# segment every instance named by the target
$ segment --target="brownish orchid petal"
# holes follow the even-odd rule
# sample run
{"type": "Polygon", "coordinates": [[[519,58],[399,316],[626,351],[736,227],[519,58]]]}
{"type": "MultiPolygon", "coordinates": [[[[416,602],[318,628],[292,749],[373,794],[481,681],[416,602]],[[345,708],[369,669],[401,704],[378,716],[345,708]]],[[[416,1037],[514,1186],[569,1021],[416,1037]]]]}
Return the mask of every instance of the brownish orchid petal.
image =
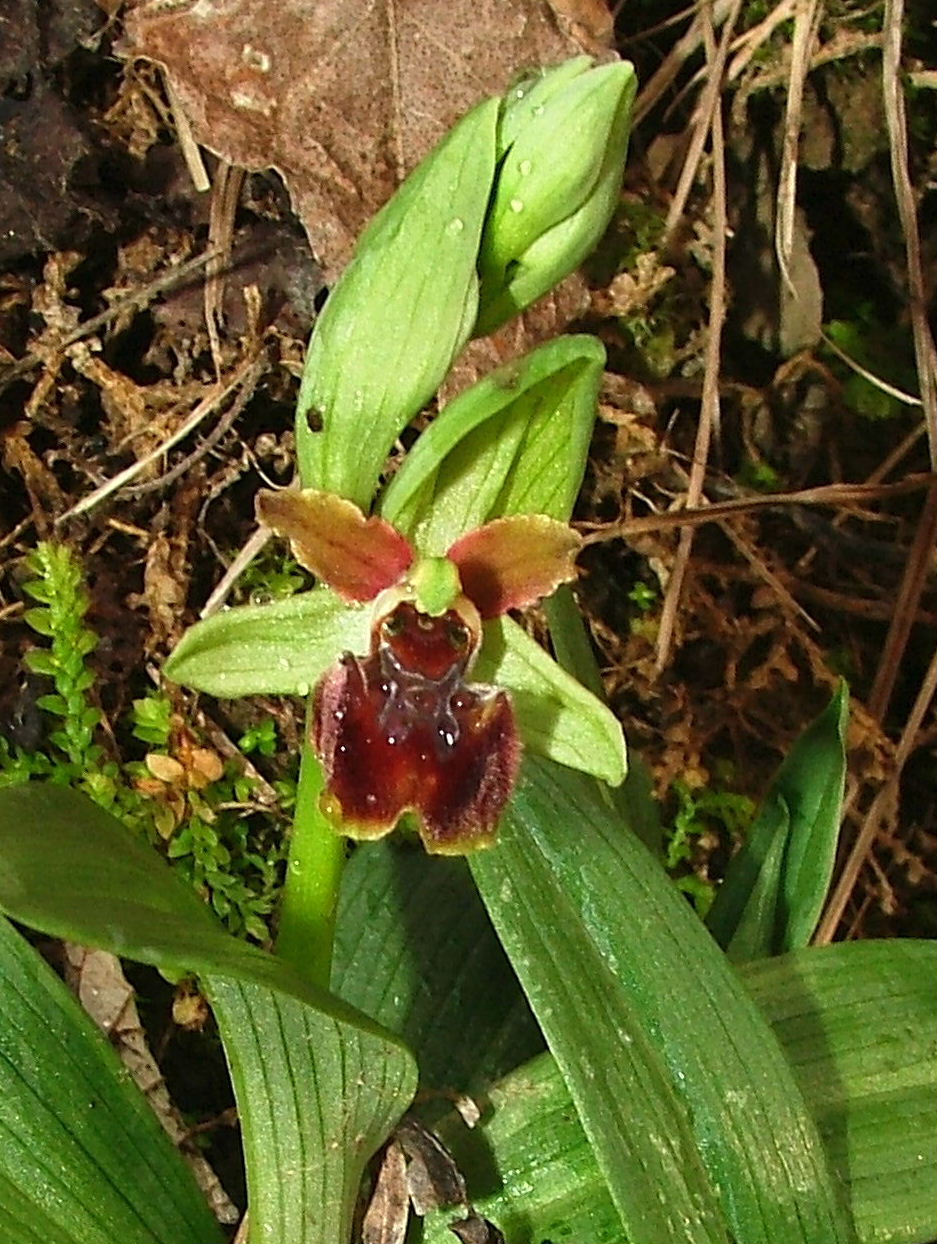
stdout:
{"type": "Polygon", "coordinates": [[[482,618],[493,618],[511,609],[526,606],[553,592],[558,585],[575,577],[575,559],[581,547],[581,537],[562,522],[540,515],[517,515],[495,520],[463,536],[449,549],[447,556],[458,568],[463,591],[475,604],[482,618]]]}
{"type": "Polygon", "coordinates": [[[320,806],[338,831],[357,838],[378,838],[389,832],[404,812],[414,812],[426,850],[441,854],[462,854],[492,843],[499,819],[516,781],[520,758],[520,745],[509,695],[490,687],[465,683],[464,674],[474,650],[474,638],[457,609],[434,619],[404,601],[375,628],[373,652],[365,659],[346,654],[318,685],[314,705],[312,742],[324,766],[326,782],[320,806]]]}
{"type": "Polygon", "coordinates": [[[257,494],[256,510],[259,521],[290,541],[294,555],[301,564],[326,583],[345,600],[359,602],[372,600],[382,590],[398,582],[413,561],[414,553],[407,539],[385,520],[378,517],[367,517],[351,501],[323,491],[286,489],[277,491],[263,490],[257,494]]]}

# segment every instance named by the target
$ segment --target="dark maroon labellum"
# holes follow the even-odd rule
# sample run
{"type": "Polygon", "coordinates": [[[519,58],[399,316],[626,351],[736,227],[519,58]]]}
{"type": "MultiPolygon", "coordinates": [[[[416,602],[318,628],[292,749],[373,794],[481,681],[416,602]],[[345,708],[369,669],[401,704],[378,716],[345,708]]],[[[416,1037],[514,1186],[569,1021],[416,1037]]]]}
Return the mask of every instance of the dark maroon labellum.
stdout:
{"type": "Polygon", "coordinates": [[[490,842],[518,774],[520,747],[510,697],[503,690],[464,681],[480,638],[457,607],[435,618],[420,611],[411,601],[402,601],[374,625],[370,655],[362,659],[348,653],[323,678],[315,693],[312,740],[325,768],[326,782],[321,808],[340,831],[358,838],[377,838],[390,831],[404,812],[415,812],[424,843],[430,852],[460,854],[490,842]]]}

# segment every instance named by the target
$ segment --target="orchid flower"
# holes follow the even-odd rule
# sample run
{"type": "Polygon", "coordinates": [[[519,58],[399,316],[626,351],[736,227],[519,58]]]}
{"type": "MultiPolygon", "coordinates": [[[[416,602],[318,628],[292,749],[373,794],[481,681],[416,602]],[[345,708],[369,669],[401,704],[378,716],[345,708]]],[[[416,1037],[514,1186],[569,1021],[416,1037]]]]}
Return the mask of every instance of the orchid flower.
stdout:
{"type": "Polygon", "coordinates": [[[381,517],[367,517],[351,502],[318,490],[260,492],[256,509],[262,522],[290,540],[295,558],[351,605],[372,602],[369,652],[364,656],[347,651],[325,672],[314,691],[311,738],[326,775],[320,808],[338,831],[355,838],[377,838],[391,831],[404,813],[414,813],[425,847],[433,853],[461,853],[490,843],[519,771],[520,743],[511,697],[504,689],[466,681],[483,640],[482,622],[534,602],[574,575],[579,536],[564,524],[544,516],[520,515],[494,520],[458,539],[443,557],[419,557],[407,538],[381,517]]]}
{"type": "Polygon", "coordinates": [[[412,813],[429,851],[459,854],[494,841],[498,819],[516,782],[522,746],[617,785],[625,776],[625,747],[620,725],[606,706],[554,660],[508,613],[533,603],[573,577],[581,538],[564,523],[581,480],[604,353],[592,338],[556,338],[522,360],[497,370],[449,404],[420,437],[378,500],[379,513],[368,516],[351,499],[323,489],[262,491],[256,504],[260,521],[290,540],[295,556],[319,580],[314,588],[288,599],[227,609],[191,627],[164,666],[168,678],[221,697],[263,693],[312,696],[309,743],[324,767],[325,787],[318,805],[336,831],[370,839],[389,832],[402,814],[412,813]]]}

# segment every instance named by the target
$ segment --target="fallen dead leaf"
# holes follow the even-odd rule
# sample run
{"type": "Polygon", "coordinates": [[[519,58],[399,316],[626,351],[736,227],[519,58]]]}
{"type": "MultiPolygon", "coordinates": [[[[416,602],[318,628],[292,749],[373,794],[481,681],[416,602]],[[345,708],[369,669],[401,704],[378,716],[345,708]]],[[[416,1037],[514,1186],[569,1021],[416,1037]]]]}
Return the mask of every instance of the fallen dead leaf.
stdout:
{"type": "Polygon", "coordinates": [[[502,93],[519,71],[596,49],[594,36],[579,16],[561,20],[544,0],[409,0],[405,5],[363,0],[291,0],[272,6],[263,0],[229,0],[165,5],[164,0],[147,0],[127,15],[125,54],[161,63],[197,140],[231,164],[255,170],[273,167],[285,178],[295,208],[330,281],[346,262],[359,231],[400,182],[461,115],[487,95],[502,93]]]}
{"type": "Polygon", "coordinates": [[[404,1244],[409,1214],[409,1195],[406,1172],[406,1159],[401,1148],[395,1141],[391,1141],[385,1149],[377,1174],[374,1189],[362,1222],[362,1244],[404,1244]]]}
{"type": "Polygon", "coordinates": [[[66,942],[65,947],[67,981],[86,1011],[114,1045],[125,1067],[150,1104],[161,1124],[190,1166],[218,1221],[230,1225],[238,1220],[239,1214],[211,1167],[198,1150],[166,1087],[161,1071],[151,1051],[137,1011],[133,989],[125,977],[119,959],[110,953],[66,942]]]}

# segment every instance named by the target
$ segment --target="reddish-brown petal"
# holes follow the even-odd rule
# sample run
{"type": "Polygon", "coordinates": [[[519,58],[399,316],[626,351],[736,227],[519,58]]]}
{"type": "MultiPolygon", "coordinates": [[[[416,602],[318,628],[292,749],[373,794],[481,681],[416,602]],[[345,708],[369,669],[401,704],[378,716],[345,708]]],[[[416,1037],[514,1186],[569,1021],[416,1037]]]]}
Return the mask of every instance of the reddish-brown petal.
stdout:
{"type": "Polygon", "coordinates": [[[382,590],[398,582],[414,560],[414,552],[407,539],[385,520],[378,517],[367,517],[350,501],[330,493],[314,490],[285,489],[277,491],[263,490],[257,494],[256,509],[259,521],[288,539],[298,561],[331,587],[345,600],[359,602],[371,600],[382,590]]]}
{"type": "MultiPolygon", "coordinates": [[[[378,640],[371,655],[363,659],[347,654],[322,680],[315,695],[312,742],[324,766],[326,782],[320,806],[339,831],[357,838],[378,838],[391,830],[404,812],[414,812],[427,851],[444,854],[461,854],[493,842],[499,819],[516,781],[520,758],[520,745],[509,695],[493,688],[463,682],[465,657],[460,645],[445,669],[437,651],[432,652],[433,677],[400,662],[400,653],[409,654],[409,645],[393,648],[378,640]]],[[[417,625],[406,612],[396,639],[417,625]]],[[[440,628],[448,624],[444,618],[432,620],[440,628]]]]}
{"type": "Polygon", "coordinates": [[[495,520],[463,536],[449,549],[447,556],[458,568],[463,591],[476,606],[483,618],[493,618],[511,609],[526,606],[551,593],[559,584],[575,577],[575,559],[581,547],[581,538],[567,525],[542,515],[517,515],[495,520]]]}

